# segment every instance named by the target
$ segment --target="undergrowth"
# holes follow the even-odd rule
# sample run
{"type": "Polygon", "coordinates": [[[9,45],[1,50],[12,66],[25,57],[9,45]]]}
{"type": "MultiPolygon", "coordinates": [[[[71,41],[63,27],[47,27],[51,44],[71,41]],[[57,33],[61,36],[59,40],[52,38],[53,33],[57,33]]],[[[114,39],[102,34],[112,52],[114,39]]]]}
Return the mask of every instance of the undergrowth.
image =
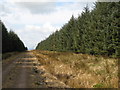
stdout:
{"type": "Polygon", "coordinates": [[[117,88],[118,86],[118,59],[110,58],[105,58],[101,56],[96,56],[84,54],[78,54],[66,52],[47,51],[46,51],[33,51],[36,56],[41,64],[42,64],[47,71],[56,77],[67,85],[73,88],[117,88]]]}

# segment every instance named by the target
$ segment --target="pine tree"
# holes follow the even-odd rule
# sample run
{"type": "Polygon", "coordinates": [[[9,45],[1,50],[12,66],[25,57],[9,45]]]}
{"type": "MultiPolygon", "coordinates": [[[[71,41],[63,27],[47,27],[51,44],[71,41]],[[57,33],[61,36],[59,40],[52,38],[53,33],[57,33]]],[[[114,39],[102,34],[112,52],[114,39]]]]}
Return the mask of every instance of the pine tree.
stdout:
{"type": "Polygon", "coordinates": [[[98,55],[106,55],[110,56],[119,57],[120,55],[120,31],[119,33],[120,27],[120,23],[119,25],[120,17],[120,11],[119,6],[120,8],[120,2],[96,2],[95,5],[94,9],[91,11],[90,12],[88,6],[85,7],[84,10],[79,17],[75,19],[73,15],[72,16],[70,20],[58,31],[49,36],[48,38],[40,43],[39,44],[36,49],[49,50],[66,51],[70,51],[80,53],[84,53],[98,55]]]}

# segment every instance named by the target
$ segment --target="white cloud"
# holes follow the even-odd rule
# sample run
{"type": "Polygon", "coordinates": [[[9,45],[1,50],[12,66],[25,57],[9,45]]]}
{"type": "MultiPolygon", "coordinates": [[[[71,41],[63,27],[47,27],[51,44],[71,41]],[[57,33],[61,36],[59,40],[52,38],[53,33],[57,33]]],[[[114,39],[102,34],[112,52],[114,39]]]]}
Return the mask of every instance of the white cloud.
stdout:
{"type": "Polygon", "coordinates": [[[57,0],[9,0],[7,1],[16,2],[55,2],[57,0]]]}
{"type": "MultiPolygon", "coordinates": [[[[16,2],[93,2],[97,0],[9,0],[7,1],[16,2]]],[[[109,0],[105,0],[107,1],[109,0]]],[[[101,0],[101,1],[102,1],[103,0],[101,0]]]]}
{"type": "Polygon", "coordinates": [[[54,25],[61,25],[65,23],[69,20],[72,15],[73,14],[76,18],[80,12],[81,14],[81,12],[83,8],[83,5],[81,9],[80,8],[81,7],[80,4],[75,3],[73,4],[67,4],[63,6],[56,7],[57,11],[52,13],[44,14],[46,15],[40,14],[31,14],[28,10],[24,9],[24,10],[18,7],[16,8],[11,8],[11,11],[13,11],[13,13],[7,14],[8,15],[2,17],[2,21],[3,20],[9,24],[11,24],[11,26],[17,24],[25,24],[23,25],[29,24],[27,25],[32,24],[38,24],[36,25],[41,24],[48,22],[52,23],[54,25]],[[79,7],[79,8],[78,10],[77,7],[79,7]]]}
{"type": "Polygon", "coordinates": [[[25,45],[29,47],[29,49],[31,49],[35,48],[38,43],[42,40],[43,40],[49,36],[49,35],[55,31],[56,31],[57,28],[60,28],[58,27],[54,27],[49,23],[45,23],[45,24],[41,26],[31,25],[26,25],[24,28],[16,30],[15,32],[18,34],[25,44],[25,45]]]}
{"type": "MultiPolygon", "coordinates": [[[[30,4],[29,5],[22,3],[22,6],[19,2],[20,5],[16,4],[16,2],[15,0],[11,2],[9,0],[5,2],[7,3],[2,3],[3,7],[0,6],[0,8],[6,7],[5,8],[2,12],[3,14],[1,15],[0,13],[0,16],[2,20],[5,24],[8,29],[11,29],[12,28],[19,36],[22,41],[24,41],[25,45],[30,49],[36,48],[34,47],[42,40],[46,38],[52,33],[58,29],[63,25],[68,22],[68,21],[71,17],[73,14],[76,18],[82,11],[84,6],[86,6],[87,3],[82,3],[84,2],[78,3],[62,3],[62,6],[61,3],[57,3],[57,4],[58,5],[54,6],[56,3],[53,3],[47,6],[47,5],[47,3],[38,3],[35,7],[36,3],[30,4]],[[54,11],[51,11],[52,10],[54,11]]],[[[90,5],[91,7],[91,3],[89,3],[90,5]]]]}

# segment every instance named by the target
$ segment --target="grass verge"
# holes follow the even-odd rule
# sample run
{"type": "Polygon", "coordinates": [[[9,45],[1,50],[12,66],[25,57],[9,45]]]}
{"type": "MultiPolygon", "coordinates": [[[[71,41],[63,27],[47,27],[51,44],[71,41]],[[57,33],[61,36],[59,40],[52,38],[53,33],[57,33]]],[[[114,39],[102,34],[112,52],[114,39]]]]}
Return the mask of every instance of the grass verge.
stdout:
{"type": "Polygon", "coordinates": [[[118,59],[110,58],[105,58],[101,56],[95,56],[84,54],[78,54],[66,52],[47,51],[41,51],[37,50],[33,51],[33,52],[38,59],[41,64],[44,68],[46,70],[51,74],[55,76],[58,79],[67,85],[73,88],[118,88],[118,59]]]}

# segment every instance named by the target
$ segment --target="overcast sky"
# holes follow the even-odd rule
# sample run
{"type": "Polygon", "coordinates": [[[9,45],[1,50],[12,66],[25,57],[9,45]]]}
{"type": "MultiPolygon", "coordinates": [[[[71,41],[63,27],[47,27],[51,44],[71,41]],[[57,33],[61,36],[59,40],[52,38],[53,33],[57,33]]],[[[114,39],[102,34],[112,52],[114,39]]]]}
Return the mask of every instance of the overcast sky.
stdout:
{"type": "Polygon", "coordinates": [[[71,17],[73,15],[76,17],[78,17],[78,13],[79,15],[83,10],[83,9],[87,4],[91,10],[94,5],[93,2],[95,2],[95,0],[56,0],[58,1],[54,0],[0,0],[0,20],[2,20],[8,30],[13,30],[20,38],[28,48],[30,50],[35,48],[38,43],[46,38],[52,33],[55,31],[60,29],[64,24],[68,22],[68,21],[71,17]]]}

